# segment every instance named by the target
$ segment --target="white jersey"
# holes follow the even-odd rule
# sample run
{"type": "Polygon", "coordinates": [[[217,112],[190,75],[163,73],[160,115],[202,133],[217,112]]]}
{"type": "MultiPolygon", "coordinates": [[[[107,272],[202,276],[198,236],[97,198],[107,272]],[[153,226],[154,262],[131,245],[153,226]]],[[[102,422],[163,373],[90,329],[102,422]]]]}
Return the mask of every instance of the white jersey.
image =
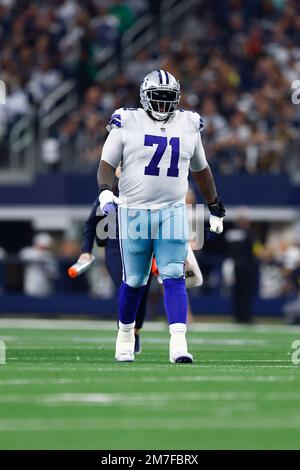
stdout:
{"type": "Polygon", "coordinates": [[[203,122],[199,114],[191,111],[177,110],[167,122],[155,121],[141,108],[122,108],[115,111],[108,126],[110,133],[104,145],[101,159],[115,168],[121,163],[121,173],[119,183],[119,196],[125,207],[140,209],[161,208],[169,205],[184,204],[187,190],[189,169],[196,172],[204,169],[207,165],[200,133],[203,127],[203,122]]]}

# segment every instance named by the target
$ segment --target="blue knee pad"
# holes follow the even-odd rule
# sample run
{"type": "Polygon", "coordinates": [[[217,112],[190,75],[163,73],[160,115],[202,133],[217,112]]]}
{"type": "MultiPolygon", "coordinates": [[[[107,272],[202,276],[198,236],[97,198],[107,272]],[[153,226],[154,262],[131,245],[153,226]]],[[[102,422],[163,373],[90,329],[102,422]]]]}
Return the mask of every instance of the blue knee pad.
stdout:
{"type": "Polygon", "coordinates": [[[144,273],[137,273],[133,274],[127,273],[126,280],[126,284],[131,287],[136,288],[138,288],[146,285],[148,281],[149,275],[150,274],[145,275],[144,273]]]}
{"type": "Polygon", "coordinates": [[[165,265],[159,270],[160,276],[162,280],[169,279],[173,279],[182,278],[184,274],[184,263],[176,262],[178,263],[169,263],[165,265]]]}
{"type": "Polygon", "coordinates": [[[188,243],[184,240],[176,241],[178,240],[156,240],[155,243],[155,250],[156,260],[159,272],[162,280],[169,279],[176,279],[184,277],[184,264],[186,260],[188,251],[188,243]]]}
{"type": "Polygon", "coordinates": [[[187,256],[188,248],[188,232],[186,224],[186,215],[185,206],[171,207],[161,210],[161,219],[159,235],[153,242],[154,251],[159,272],[162,279],[179,279],[183,277],[184,273],[184,264],[187,256]]]}

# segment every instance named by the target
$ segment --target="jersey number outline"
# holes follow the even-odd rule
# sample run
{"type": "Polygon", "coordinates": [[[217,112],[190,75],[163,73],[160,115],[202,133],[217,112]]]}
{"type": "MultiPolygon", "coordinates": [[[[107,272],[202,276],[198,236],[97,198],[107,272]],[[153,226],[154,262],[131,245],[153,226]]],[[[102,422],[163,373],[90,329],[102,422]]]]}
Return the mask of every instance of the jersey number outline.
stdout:
{"type": "MultiPolygon", "coordinates": [[[[145,134],[144,145],[149,146],[158,145],[153,156],[149,163],[145,168],[144,173],[145,175],[158,176],[160,172],[160,168],[158,166],[166,149],[168,145],[168,141],[167,137],[161,136],[149,135],[145,134]]],[[[167,176],[172,177],[178,177],[179,173],[178,165],[179,157],[179,153],[180,139],[177,137],[173,137],[169,139],[169,144],[172,149],[170,166],[167,171],[167,176]]]]}

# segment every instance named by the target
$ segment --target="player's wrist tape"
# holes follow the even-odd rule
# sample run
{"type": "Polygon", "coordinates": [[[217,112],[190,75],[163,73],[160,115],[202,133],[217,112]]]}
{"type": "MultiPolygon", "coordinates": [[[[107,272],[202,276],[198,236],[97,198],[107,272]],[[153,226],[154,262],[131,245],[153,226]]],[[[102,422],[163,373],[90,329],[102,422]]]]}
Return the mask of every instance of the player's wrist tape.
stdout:
{"type": "Polygon", "coordinates": [[[110,185],[105,184],[101,184],[99,187],[99,194],[103,191],[107,190],[112,191],[112,187],[108,186],[110,185]]]}
{"type": "Polygon", "coordinates": [[[212,215],[217,217],[222,218],[225,216],[225,208],[223,203],[219,198],[217,195],[213,203],[207,205],[211,214],[212,215]]]}

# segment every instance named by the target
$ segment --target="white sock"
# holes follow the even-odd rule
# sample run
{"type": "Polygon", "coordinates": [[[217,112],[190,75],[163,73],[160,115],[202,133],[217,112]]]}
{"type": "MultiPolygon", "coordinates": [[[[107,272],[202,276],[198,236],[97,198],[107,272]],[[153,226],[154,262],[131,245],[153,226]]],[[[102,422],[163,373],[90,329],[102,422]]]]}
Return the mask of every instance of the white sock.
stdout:
{"type": "Polygon", "coordinates": [[[135,325],[135,322],[128,324],[124,324],[120,321],[119,320],[118,325],[120,330],[124,332],[128,332],[134,329],[135,325]]]}
{"type": "Polygon", "coordinates": [[[134,332],[135,322],[134,322],[130,324],[123,324],[123,323],[119,321],[119,327],[117,339],[117,348],[122,347],[122,349],[126,349],[126,348],[128,344],[129,349],[132,349],[132,344],[134,348],[134,332]]]}
{"type": "Polygon", "coordinates": [[[170,339],[170,351],[178,351],[187,352],[186,330],[186,324],[180,323],[175,323],[170,325],[169,326],[169,331],[171,336],[170,339]]]}

